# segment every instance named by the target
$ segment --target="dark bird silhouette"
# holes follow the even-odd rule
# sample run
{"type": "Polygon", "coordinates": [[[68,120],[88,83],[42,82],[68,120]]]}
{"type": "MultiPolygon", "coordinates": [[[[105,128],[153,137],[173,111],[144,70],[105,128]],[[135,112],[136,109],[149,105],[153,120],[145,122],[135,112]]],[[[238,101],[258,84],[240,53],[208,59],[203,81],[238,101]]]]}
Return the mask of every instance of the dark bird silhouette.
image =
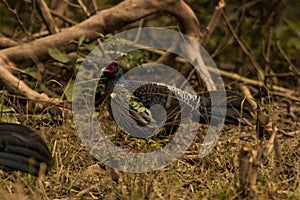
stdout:
{"type": "Polygon", "coordinates": [[[226,98],[221,98],[221,91],[216,91],[204,92],[199,95],[194,95],[172,86],[163,83],[153,82],[147,82],[131,80],[122,80],[122,76],[119,64],[117,62],[113,62],[102,69],[102,78],[104,78],[106,102],[114,102],[114,105],[119,109],[116,113],[121,120],[118,121],[122,124],[122,128],[132,126],[132,121],[120,114],[122,109],[126,110],[126,102],[124,99],[128,98],[128,92],[129,94],[129,109],[130,117],[134,122],[140,126],[148,126],[153,118],[158,119],[159,123],[164,122],[167,130],[172,132],[170,128],[176,126],[186,117],[190,114],[194,121],[199,123],[208,124],[213,118],[217,119],[218,124],[223,117],[225,124],[231,124],[238,125],[243,118],[251,119],[251,105],[244,97],[234,92],[226,91],[226,98]],[[226,113],[216,112],[212,113],[212,98],[218,102],[223,102],[226,109],[226,113]],[[154,105],[160,105],[165,109],[166,115],[162,112],[156,112],[152,108],[151,112],[147,111],[154,105]],[[135,105],[139,105],[146,108],[144,109],[134,109],[135,105]],[[183,108],[187,110],[182,114],[183,108]],[[155,116],[153,116],[153,110],[155,116]]]}
{"type": "Polygon", "coordinates": [[[31,174],[35,176],[39,176],[41,174],[46,174],[51,169],[52,165],[52,157],[47,145],[42,138],[31,129],[25,126],[19,124],[7,123],[0,123],[0,168],[6,171],[18,170],[26,172],[31,174]]]}

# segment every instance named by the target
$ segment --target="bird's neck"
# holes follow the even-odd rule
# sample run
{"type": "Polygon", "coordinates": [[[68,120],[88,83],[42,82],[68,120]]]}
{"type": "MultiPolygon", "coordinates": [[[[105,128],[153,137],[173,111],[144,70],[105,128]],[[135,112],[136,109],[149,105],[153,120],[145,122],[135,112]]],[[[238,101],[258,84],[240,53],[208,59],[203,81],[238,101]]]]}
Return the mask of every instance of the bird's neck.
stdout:
{"type": "Polygon", "coordinates": [[[110,94],[112,93],[116,83],[119,81],[120,77],[119,77],[112,79],[108,79],[105,84],[105,94],[110,94]]]}

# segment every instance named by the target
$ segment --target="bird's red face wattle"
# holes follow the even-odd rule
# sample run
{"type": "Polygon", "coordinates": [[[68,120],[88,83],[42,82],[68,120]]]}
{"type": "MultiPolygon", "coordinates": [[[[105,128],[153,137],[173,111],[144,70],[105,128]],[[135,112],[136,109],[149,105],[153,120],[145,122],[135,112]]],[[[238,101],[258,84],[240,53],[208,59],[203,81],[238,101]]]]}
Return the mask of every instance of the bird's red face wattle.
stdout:
{"type": "Polygon", "coordinates": [[[114,74],[115,73],[117,69],[116,68],[116,63],[112,63],[106,67],[106,71],[110,73],[110,74],[114,74]]]}
{"type": "Polygon", "coordinates": [[[101,70],[103,74],[103,78],[106,79],[115,80],[119,80],[121,76],[120,67],[119,69],[119,64],[115,62],[111,62],[110,64],[101,69],[101,70]]]}

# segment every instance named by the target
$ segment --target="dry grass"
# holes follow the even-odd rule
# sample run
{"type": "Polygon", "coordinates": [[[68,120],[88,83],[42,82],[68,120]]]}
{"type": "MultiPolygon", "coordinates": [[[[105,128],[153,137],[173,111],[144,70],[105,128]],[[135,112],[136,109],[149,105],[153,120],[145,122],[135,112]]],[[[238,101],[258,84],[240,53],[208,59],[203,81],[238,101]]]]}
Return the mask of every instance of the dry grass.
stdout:
{"type": "MultiPolygon", "coordinates": [[[[199,126],[199,134],[185,155],[165,168],[153,172],[137,174],[125,173],[112,170],[98,162],[86,150],[82,144],[71,119],[55,119],[51,117],[47,120],[37,120],[36,116],[28,116],[24,115],[23,119],[27,119],[24,123],[32,127],[45,138],[51,149],[55,162],[54,168],[46,177],[36,178],[30,175],[19,172],[6,173],[1,170],[0,199],[120,199],[245,199],[240,188],[239,175],[239,160],[238,156],[242,147],[246,146],[253,150],[260,141],[255,136],[255,130],[250,127],[225,127],[223,133],[213,151],[203,159],[196,157],[207,126],[199,126]]],[[[280,111],[275,121],[278,128],[278,140],[283,159],[280,165],[276,164],[277,159],[273,151],[257,168],[257,181],[251,188],[253,197],[257,199],[300,199],[299,175],[300,171],[299,161],[300,153],[300,134],[291,132],[300,129],[300,122],[280,111]]],[[[293,110],[293,116],[300,116],[299,108],[295,106],[293,110]]],[[[112,126],[109,122],[106,126],[112,126]]]]}

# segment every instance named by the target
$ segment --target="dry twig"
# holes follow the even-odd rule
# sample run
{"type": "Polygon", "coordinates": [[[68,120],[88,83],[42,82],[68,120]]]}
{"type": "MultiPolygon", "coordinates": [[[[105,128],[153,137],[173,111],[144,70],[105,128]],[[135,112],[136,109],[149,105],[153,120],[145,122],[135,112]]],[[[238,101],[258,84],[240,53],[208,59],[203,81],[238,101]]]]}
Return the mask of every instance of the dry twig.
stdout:
{"type": "Polygon", "coordinates": [[[43,18],[51,34],[55,34],[59,32],[59,30],[55,22],[47,5],[45,1],[43,0],[36,0],[36,4],[37,3],[40,10],[43,18]]]}

